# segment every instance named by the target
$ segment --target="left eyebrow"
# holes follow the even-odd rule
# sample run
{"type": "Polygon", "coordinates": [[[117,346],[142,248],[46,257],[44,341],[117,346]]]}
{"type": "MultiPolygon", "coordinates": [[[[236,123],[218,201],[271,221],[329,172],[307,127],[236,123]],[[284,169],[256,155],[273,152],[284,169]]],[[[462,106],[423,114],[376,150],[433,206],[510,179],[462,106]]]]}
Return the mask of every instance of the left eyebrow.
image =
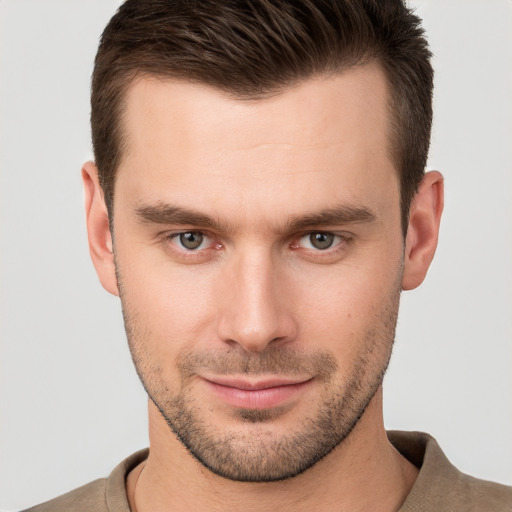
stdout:
{"type": "Polygon", "coordinates": [[[376,220],[376,215],[369,208],[361,206],[343,205],[324,210],[319,212],[303,215],[299,217],[289,219],[287,226],[287,231],[299,231],[313,227],[335,225],[344,225],[358,223],[369,223],[376,220]]]}

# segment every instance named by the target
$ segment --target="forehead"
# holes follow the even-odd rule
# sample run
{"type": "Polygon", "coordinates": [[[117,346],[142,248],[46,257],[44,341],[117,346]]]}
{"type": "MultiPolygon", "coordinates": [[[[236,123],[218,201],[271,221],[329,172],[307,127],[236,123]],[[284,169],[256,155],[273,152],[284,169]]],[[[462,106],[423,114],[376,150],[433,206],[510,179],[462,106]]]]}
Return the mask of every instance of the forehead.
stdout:
{"type": "Polygon", "coordinates": [[[143,202],[167,201],[175,203],[177,198],[186,202],[202,204],[206,209],[220,205],[249,210],[251,204],[258,208],[273,201],[277,208],[292,203],[306,205],[314,198],[324,202],[360,201],[364,195],[394,193],[398,190],[396,173],[388,151],[388,128],[387,87],[384,74],[377,64],[368,64],[328,77],[312,78],[266,99],[244,100],[234,98],[210,87],[178,81],[143,78],[133,83],[127,92],[127,107],[124,119],[127,147],[119,169],[116,187],[116,202],[120,189],[143,202]]]}

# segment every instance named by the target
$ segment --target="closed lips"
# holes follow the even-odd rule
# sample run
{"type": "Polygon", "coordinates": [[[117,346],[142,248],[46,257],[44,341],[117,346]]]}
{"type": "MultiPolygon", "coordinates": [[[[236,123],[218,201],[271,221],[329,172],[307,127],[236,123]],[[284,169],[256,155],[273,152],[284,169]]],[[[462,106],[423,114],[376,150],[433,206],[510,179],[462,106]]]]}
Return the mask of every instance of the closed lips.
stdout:
{"type": "Polygon", "coordinates": [[[252,381],[228,378],[215,378],[214,380],[204,379],[207,386],[218,398],[232,406],[247,409],[267,409],[284,404],[294,398],[298,397],[303,390],[307,388],[309,383],[313,380],[312,378],[299,380],[281,379],[268,379],[256,381],[252,381]]]}

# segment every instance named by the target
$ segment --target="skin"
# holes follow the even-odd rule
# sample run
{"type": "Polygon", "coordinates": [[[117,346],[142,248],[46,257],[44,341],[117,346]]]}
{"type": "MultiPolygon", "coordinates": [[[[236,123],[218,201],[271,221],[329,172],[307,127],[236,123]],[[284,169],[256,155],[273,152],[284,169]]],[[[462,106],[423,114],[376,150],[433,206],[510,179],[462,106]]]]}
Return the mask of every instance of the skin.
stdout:
{"type": "Polygon", "coordinates": [[[382,419],[382,379],[392,348],[400,290],[415,288],[423,281],[435,251],[443,200],[442,176],[436,172],[427,173],[411,207],[407,237],[404,241],[400,223],[398,175],[388,152],[387,85],[379,65],[369,64],[333,76],[311,79],[265,100],[237,100],[209,87],[168,80],[140,79],[128,89],[125,121],[129,146],[117,173],[113,216],[114,242],[109,229],[108,216],[94,163],[85,164],[83,172],[90,251],[104,289],[121,297],[130,346],[136,367],[149,395],[150,457],[130,474],[126,485],[132,510],[351,510],[397,510],[412,487],[418,471],[388,443],[382,419]],[[241,407],[220,398],[207,381],[225,377],[254,382],[270,378],[297,379],[303,384],[277,405],[241,407]],[[309,432],[313,438],[335,439],[330,447],[322,446],[318,462],[308,453],[295,454],[309,432]],[[196,437],[210,444],[202,453],[198,439],[184,439],[198,451],[193,457],[172,430],[184,437],[191,426],[203,428],[196,437]],[[180,244],[180,232],[203,233],[203,244],[193,251],[180,244]],[[311,233],[334,234],[331,247],[319,249],[311,243],[311,233]],[[319,420],[331,411],[334,421],[323,432],[319,420]],[[298,475],[283,480],[290,465],[298,475]],[[232,458],[222,465],[222,450],[232,458]],[[279,449],[288,446],[288,459],[279,449]],[[183,208],[201,215],[183,214],[183,208]]]}

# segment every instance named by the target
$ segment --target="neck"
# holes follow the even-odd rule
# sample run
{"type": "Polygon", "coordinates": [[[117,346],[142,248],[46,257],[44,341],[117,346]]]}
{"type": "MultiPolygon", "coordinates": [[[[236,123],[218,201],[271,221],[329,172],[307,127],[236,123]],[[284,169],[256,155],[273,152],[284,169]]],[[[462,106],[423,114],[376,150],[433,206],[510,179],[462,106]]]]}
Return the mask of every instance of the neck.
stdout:
{"type": "Polygon", "coordinates": [[[132,510],[138,512],[171,510],[176,511],[244,510],[250,512],[273,510],[315,511],[377,511],[388,512],[397,510],[408,494],[419,471],[397,452],[388,441],[382,419],[382,390],[379,389],[351,434],[333,451],[312,467],[296,477],[284,481],[265,483],[249,483],[232,481],[215,475],[194,459],[170,431],[165,421],[150,401],[149,408],[150,430],[150,454],[142,472],[142,465],[132,471],[127,480],[127,490],[132,510]]]}

